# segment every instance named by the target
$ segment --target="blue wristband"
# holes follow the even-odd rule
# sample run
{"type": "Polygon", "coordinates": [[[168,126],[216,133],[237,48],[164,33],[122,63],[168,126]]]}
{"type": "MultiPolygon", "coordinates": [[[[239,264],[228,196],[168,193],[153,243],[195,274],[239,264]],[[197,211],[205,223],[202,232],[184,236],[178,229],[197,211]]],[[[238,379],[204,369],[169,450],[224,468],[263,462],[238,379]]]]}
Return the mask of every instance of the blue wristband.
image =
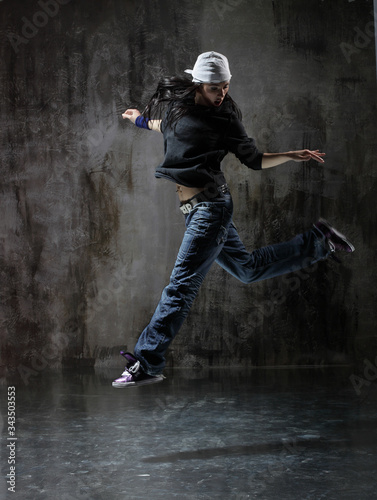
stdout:
{"type": "Polygon", "coordinates": [[[135,123],[135,125],[140,128],[142,128],[150,130],[148,126],[148,118],[145,118],[141,115],[140,115],[136,118],[135,123]]]}

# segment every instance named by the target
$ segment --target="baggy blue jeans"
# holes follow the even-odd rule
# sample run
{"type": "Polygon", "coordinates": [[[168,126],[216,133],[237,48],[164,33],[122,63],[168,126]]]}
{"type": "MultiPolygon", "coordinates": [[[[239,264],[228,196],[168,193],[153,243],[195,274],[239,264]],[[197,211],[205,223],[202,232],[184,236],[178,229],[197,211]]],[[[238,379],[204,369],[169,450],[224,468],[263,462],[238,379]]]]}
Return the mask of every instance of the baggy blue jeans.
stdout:
{"type": "Polygon", "coordinates": [[[186,317],[204,279],[211,266],[215,261],[228,272],[244,283],[250,283],[274,277],[305,268],[329,256],[330,250],[323,237],[313,229],[296,236],[290,241],[267,246],[256,250],[250,253],[246,251],[232,222],[233,205],[231,195],[226,193],[222,198],[197,204],[186,216],[186,229],[169,283],[164,290],[151,320],[140,336],[134,350],[135,357],[139,360],[144,371],[152,376],[162,372],[165,365],[165,354],[167,349],[179,330],[186,317]]]}

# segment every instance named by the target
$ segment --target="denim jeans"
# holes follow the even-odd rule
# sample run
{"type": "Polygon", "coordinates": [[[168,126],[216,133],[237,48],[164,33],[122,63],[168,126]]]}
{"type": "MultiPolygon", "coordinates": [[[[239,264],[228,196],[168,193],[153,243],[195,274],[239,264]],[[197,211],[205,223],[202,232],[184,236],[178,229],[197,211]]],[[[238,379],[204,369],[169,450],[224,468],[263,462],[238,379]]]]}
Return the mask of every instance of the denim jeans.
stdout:
{"type": "Polygon", "coordinates": [[[313,229],[296,236],[290,241],[267,246],[248,253],[242,243],[232,221],[233,205],[231,195],[226,193],[222,198],[197,204],[191,212],[186,215],[186,229],[169,283],[164,290],[151,320],[140,336],[134,350],[135,357],[139,360],[144,371],[152,376],[162,372],[165,365],[165,354],[167,349],[179,330],[188,313],[202,283],[211,266],[215,261],[228,272],[244,283],[250,283],[270,278],[301,269],[328,257],[330,251],[322,235],[316,233],[313,229]]]}

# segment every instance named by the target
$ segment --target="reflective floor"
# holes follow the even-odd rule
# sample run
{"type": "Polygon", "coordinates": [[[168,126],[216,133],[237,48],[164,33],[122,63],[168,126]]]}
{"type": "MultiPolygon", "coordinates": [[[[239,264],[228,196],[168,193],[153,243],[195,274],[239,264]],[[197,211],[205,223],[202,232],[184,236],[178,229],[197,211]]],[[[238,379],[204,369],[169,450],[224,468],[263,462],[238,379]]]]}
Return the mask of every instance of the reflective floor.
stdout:
{"type": "Polygon", "coordinates": [[[168,372],[166,381],[159,384],[124,390],[111,388],[111,381],[119,372],[99,372],[50,374],[42,372],[27,384],[21,382],[16,385],[16,445],[14,458],[16,463],[15,494],[7,492],[10,452],[6,418],[6,385],[2,387],[2,469],[0,489],[1,498],[74,500],[173,499],[288,499],[366,500],[377,498],[377,381],[357,387],[351,382],[352,368],[295,369],[215,370],[198,372],[179,370],[168,372]]]}

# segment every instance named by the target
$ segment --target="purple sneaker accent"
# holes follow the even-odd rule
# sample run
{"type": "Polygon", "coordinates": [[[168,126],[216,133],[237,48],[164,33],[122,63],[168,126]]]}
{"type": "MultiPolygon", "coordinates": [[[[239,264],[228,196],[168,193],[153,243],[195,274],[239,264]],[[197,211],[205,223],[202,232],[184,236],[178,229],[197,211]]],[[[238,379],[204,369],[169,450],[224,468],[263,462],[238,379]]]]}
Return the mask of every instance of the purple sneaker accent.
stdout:
{"type": "Polygon", "coordinates": [[[145,373],[142,369],[139,361],[130,353],[125,352],[121,351],[121,355],[127,359],[128,363],[124,371],[120,377],[113,381],[112,386],[116,388],[123,388],[130,387],[138,385],[142,385],[151,384],[163,381],[165,377],[161,375],[152,376],[145,373]]]}
{"type": "Polygon", "coordinates": [[[127,359],[128,362],[132,364],[136,363],[138,361],[137,358],[134,357],[134,355],[128,352],[122,351],[120,351],[120,354],[127,359]]]}
{"type": "Polygon", "coordinates": [[[332,252],[339,251],[344,251],[348,253],[352,253],[355,249],[355,248],[345,236],[329,224],[325,219],[321,218],[318,222],[314,224],[314,227],[320,231],[326,238],[332,252]]]}

